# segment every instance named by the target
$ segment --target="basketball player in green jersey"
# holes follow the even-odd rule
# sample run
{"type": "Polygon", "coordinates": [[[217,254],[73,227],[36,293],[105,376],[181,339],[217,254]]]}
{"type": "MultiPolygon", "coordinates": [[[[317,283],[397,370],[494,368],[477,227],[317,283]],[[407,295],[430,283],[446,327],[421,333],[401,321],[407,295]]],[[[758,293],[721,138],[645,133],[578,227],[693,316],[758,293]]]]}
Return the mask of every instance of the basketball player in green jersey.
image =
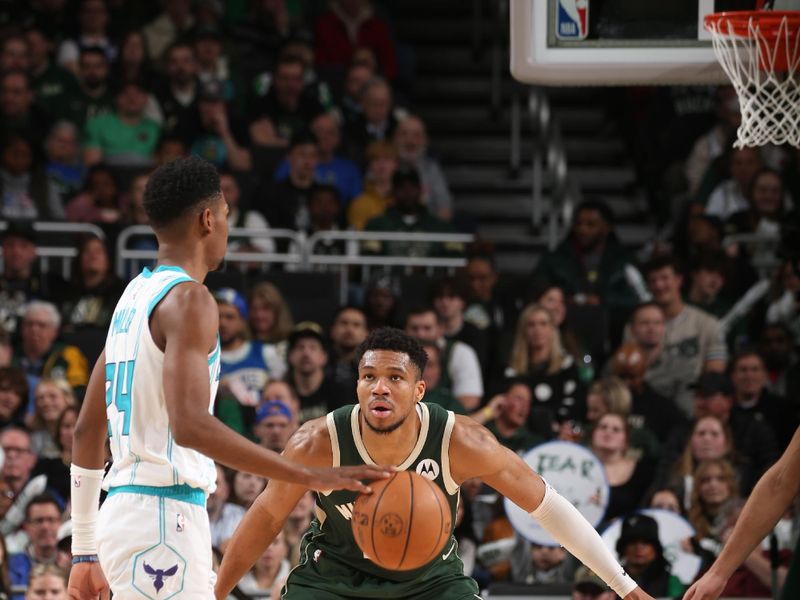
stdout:
{"type": "MultiPolygon", "coordinates": [[[[436,483],[448,498],[454,524],[459,484],[476,476],[529,512],[559,542],[607,582],[624,600],[652,600],[622,569],[593,528],[572,505],[547,484],[517,455],[499,444],[489,431],[469,418],[455,415],[437,405],[421,403],[426,389],[421,377],[427,357],[422,345],[398,330],[386,328],[374,331],[359,349],[357,405],[343,407],[303,426],[290,440],[284,455],[295,461],[317,467],[369,464],[395,465],[398,470],[412,469],[436,483]]],[[[345,600],[353,598],[398,598],[420,600],[472,600],[479,598],[477,584],[465,574],[452,536],[440,554],[422,568],[411,571],[392,571],[380,568],[363,555],[352,536],[350,519],[357,492],[318,492],[316,517],[302,541],[300,563],[289,575],[281,596],[285,600],[345,600]]],[[[273,479],[248,511],[228,546],[220,569],[215,591],[217,599],[222,600],[270,544],[306,488],[273,479]]]]}

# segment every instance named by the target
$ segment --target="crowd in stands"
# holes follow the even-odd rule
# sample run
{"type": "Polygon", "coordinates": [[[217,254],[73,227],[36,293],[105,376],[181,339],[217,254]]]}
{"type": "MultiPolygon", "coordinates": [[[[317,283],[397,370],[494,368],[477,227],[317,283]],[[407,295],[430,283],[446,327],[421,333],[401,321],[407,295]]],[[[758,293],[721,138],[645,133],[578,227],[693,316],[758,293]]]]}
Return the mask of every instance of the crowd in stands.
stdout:
{"type": "MultiPolygon", "coordinates": [[[[540,258],[528,277],[509,282],[487,245],[366,241],[362,253],[425,257],[463,256],[467,265],[456,273],[427,279],[388,270],[349,291],[353,302],[312,320],[298,305],[316,290],[282,290],[279,268],[248,265],[209,285],[218,301],[223,368],[215,412],[229,427],[279,453],[301,423],[355,400],[356,348],[376,326],[397,326],[423,343],[428,356],[425,399],[485,424],[502,443],[520,454],[552,439],[581,443],[598,457],[611,492],[601,529],[615,518],[623,519],[617,549],[627,571],[653,596],[678,595],[684,586],[672,572],[654,519],[636,511],[649,506],[682,515],[696,531],[683,545],[707,567],[726,540],[745,497],[786,446],[800,419],[800,251],[767,245],[723,244],[726,235],[751,232],[775,240],[795,226],[800,153],[779,148],[730,148],[740,109],[728,87],[705,92],[706,121],[679,113],[688,103],[674,91],[674,121],[654,125],[656,110],[634,113],[630,141],[663,229],[655,242],[634,250],[617,237],[615,215],[603,201],[588,200],[577,207],[563,242],[540,258]],[[743,306],[738,302],[759,280],[768,280],[767,292],[743,306]],[[637,132],[646,125],[664,135],[645,141],[637,132]]],[[[141,202],[151,169],[179,156],[194,153],[218,166],[232,226],[254,230],[456,232],[459,211],[439,162],[429,153],[426,125],[407,100],[413,96],[387,8],[364,0],[149,1],[53,0],[0,5],[0,217],[4,222],[0,295],[0,598],[38,598],[45,587],[60,599],[70,565],[69,480],[72,433],[92,364],[125,284],[147,261],[120,276],[113,264],[114,239],[124,227],[148,223],[141,202]],[[98,224],[105,237],[86,236],[78,242],[69,281],[37,262],[37,247],[52,240],[31,225],[38,220],[98,224]]],[[[518,541],[511,558],[491,561],[480,550],[485,544],[515,535],[497,497],[474,480],[463,485],[455,533],[466,570],[484,586],[499,582],[572,585],[574,598],[610,599],[598,577],[578,567],[565,550],[518,541]]],[[[308,493],[237,590],[238,597],[273,597],[299,554],[300,540],[313,515],[314,497],[308,493]]],[[[214,548],[220,558],[243,515],[267,483],[263,478],[218,466],[217,488],[207,501],[214,548]]],[[[751,555],[729,584],[726,595],[772,596],[768,554],[760,549],[751,555]]],[[[796,539],[799,511],[787,514],[780,528],[781,582],[796,539]]],[[[270,254],[283,243],[255,234],[231,242],[231,249],[270,254]]],[[[153,251],[155,241],[142,235],[135,248],[153,251]]],[[[346,246],[332,241],[325,252],[344,255],[346,246]]]]}

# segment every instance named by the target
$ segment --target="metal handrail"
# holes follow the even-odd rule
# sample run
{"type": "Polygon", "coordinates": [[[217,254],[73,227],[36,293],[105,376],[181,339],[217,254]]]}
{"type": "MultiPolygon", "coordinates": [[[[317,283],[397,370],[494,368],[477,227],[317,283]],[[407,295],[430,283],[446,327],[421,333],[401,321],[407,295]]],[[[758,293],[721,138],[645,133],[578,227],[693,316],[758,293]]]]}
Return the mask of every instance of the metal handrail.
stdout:
{"type": "MultiPolygon", "coordinates": [[[[297,265],[302,266],[304,262],[305,234],[287,229],[261,229],[231,228],[229,232],[229,238],[269,239],[288,241],[288,252],[251,252],[227,251],[225,257],[227,261],[248,263],[297,265]]],[[[124,277],[126,273],[126,262],[138,260],[155,260],[157,256],[157,250],[130,249],[127,245],[132,237],[139,236],[155,236],[153,229],[146,225],[136,225],[126,228],[120,232],[117,241],[116,272],[120,277],[124,277]]]]}
{"type": "MultiPolygon", "coordinates": [[[[42,272],[49,272],[50,259],[61,259],[61,274],[63,278],[68,280],[71,275],[72,261],[78,254],[77,248],[73,246],[42,246],[37,244],[36,255],[42,272]]],[[[99,226],[85,223],[50,222],[35,221],[30,224],[34,232],[71,234],[82,235],[91,235],[103,240],[107,239],[105,233],[99,226]]],[[[8,221],[0,221],[0,233],[8,228],[8,221]]],[[[2,268],[2,257],[0,257],[0,268],[2,268]]]]}

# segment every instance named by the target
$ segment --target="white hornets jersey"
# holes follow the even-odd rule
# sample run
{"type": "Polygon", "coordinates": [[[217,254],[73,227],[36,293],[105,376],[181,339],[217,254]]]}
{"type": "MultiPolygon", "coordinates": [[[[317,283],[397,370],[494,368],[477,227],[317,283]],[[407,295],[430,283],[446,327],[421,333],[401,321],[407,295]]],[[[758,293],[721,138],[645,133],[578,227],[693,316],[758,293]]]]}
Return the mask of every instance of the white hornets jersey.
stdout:
{"type": "MultiPolygon", "coordinates": [[[[152,272],[147,268],[129,283],[115,309],[105,345],[105,382],[107,419],[113,465],[104,482],[105,489],[126,487],[132,491],[141,486],[156,487],[187,486],[210,493],[215,489],[216,471],[213,461],[199,452],[177,445],[174,441],[168,418],[163,385],[163,371],[164,355],[152,339],[149,323],[151,312],[175,285],[193,280],[182,268],[173,266],[160,266],[152,272]]],[[[213,414],[213,405],[220,377],[220,348],[218,343],[208,360],[210,397],[209,412],[213,414]]]]}

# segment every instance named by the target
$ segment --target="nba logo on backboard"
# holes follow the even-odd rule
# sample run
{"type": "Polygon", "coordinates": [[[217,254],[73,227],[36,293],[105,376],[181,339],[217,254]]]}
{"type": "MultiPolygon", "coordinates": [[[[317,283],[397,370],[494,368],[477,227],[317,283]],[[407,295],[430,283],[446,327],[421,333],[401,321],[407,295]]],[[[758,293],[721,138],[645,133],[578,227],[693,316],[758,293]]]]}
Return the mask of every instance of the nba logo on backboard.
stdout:
{"type": "Polygon", "coordinates": [[[582,40],[586,38],[588,34],[588,8],[589,0],[558,0],[557,4],[556,23],[556,38],[564,40],[582,40]]]}

